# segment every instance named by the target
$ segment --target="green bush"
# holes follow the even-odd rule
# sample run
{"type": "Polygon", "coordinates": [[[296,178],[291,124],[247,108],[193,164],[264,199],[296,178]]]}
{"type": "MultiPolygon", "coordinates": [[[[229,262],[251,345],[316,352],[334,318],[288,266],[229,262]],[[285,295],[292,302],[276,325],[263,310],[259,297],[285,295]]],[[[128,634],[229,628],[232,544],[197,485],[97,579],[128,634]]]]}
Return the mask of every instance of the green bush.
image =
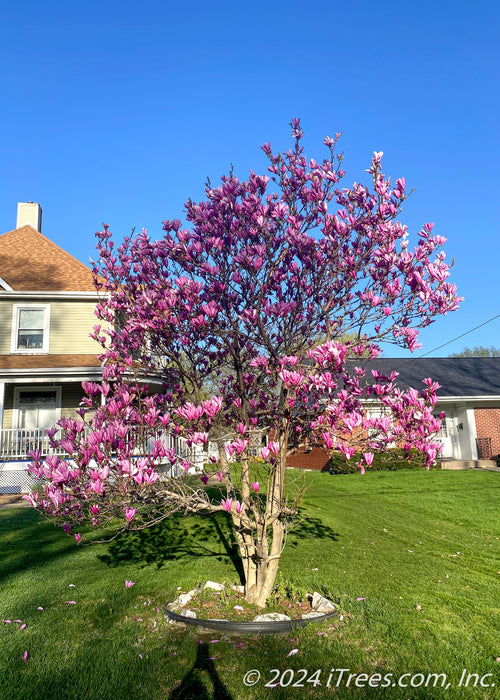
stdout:
{"type": "MultiPolygon", "coordinates": [[[[405,469],[421,469],[425,463],[424,456],[418,451],[414,449],[407,452],[401,448],[392,448],[387,450],[374,453],[374,458],[372,463],[369,467],[365,467],[367,471],[377,471],[384,470],[393,471],[405,469]]],[[[348,474],[360,471],[356,464],[362,456],[362,452],[357,452],[350,460],[346,461],[343,455],[335,452],[331,457],[328,469],[330,474],[348,474]]]]}

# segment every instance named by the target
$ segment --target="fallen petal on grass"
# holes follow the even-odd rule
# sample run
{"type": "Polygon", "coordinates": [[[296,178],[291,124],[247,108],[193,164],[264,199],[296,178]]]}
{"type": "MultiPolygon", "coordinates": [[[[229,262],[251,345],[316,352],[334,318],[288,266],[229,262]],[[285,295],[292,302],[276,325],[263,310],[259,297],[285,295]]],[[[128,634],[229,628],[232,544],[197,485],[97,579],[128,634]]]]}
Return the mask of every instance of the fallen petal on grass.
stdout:
{"type": "Polygon", "coordinates": [[[28,658],[29,654],[28,655],[28,651],[25,651],[23,655],[23,659],[25,663],[26,662],[28,658]]]}
{"type": "Polygon", "coordinates": [[[135,585],[135,582],[133,582],[130,580],[125,580],[125,587],[128,588],[129,588],[135,585]]]}
{"type": "Polygon", "coordinates": [[[292,649],[287,655],[287,657],[289,657],[298,653],[298,649],[292,649]]]}

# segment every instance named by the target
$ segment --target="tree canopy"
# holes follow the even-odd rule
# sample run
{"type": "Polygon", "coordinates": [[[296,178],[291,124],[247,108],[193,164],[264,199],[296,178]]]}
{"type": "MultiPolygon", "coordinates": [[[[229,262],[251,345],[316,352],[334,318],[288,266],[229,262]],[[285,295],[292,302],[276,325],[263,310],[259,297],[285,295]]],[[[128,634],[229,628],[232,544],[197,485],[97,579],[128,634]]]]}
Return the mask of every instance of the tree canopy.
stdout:
{"type": "Polygon", "coordinates": [[[364,456],[356,463],[361,473],[372,463],[374,451],[395,443],[422,451],[429,466],[435,458],[438,446],[431,441],[440,426],[433,414],[437,385],[426,377],[422,388],[403,391],[396,386],[396,371],[389,376],[367,371],[351,360],[378,357],[382,340],[414,350],[419,347],[418,332],[437,317],[457,308],[459,300],[442,249],[445,239],[433,233],[433,224],[425,223],[412,250],[408,231],[398,218],[407,195],[404,177],[392,183],[381,173],[382,152],[374,154],[369,168],[373,188],[358,184],[342,189],[342,157],[335,154],[338,136],[325,138],[325,159],[305,159],[300,121],[292,120],[293,147],[283,155],[264,145],[270,176],[251,173],[245,182],[230,172],[217,187],[207,186],[203,202],[186,202],[187,228],[178,220],[165,220],[163,238],[153,241],[144,230],[115,247],[108,225],[98,235],[99,260],[95,267],[96,283],[104,295],[97,311],[101,321],[93,336],[103,345],[103,384],[84,384],[86,394],[78,420],[64,419],[59,424],[64,437],[52,433],[53,446],[65,449],[72,460],[33,454],[32,473],[45,480],[45,494],[31,496],[32,504],[63,523],[67,531],[84,523],[117,525],[125,530],[150,526],[177,510],[189,513],[228,512],[243,563],[247,598],[263,605],[271,592],[287,532],[297,514],[302,490],[287,480],[286,459],[290,450],[313,439],[351,459],[357,449],[364,456]],[[195,476],[188,456],[180,457],[165,437],[182,435],[189,446],[206,444],[214,435],[219,441],[219,455],[195,476]],[[252,438],[264,431],[267,437],[253,464],[252,438]],[[147,390],[153,382],[162,386],[160,392],[147,390]]]}

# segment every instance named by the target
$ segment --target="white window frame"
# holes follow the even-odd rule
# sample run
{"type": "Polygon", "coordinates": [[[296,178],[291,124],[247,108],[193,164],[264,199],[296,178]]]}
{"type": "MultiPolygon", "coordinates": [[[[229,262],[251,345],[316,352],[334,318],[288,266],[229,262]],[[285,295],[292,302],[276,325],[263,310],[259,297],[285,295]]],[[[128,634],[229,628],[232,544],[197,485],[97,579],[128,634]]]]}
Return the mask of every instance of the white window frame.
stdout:
{"type": "Polygon", "coordinates": [[[14,303],[13,308],[12,333],[11,340],[11,353],[16,354],[49,354],[50,311],[50,304],[28,304],[14,303]],[[44,316],[42,349],[28,348],[26,349],[18,347],[19,319],[21,310],[43,311],[44,316]]]}
{"type": "Polygon", "coordinates": [[[20,393],[33,392],[41,393],[43,392],[56,394],[56,415],[54,423],[54,426],[61,417],[62,401],[62,386],[24,385],[14,386],[13,416],[12,417],[14,429],[19,429],[19,419],[20,415],[19,406],[20,393]]]}

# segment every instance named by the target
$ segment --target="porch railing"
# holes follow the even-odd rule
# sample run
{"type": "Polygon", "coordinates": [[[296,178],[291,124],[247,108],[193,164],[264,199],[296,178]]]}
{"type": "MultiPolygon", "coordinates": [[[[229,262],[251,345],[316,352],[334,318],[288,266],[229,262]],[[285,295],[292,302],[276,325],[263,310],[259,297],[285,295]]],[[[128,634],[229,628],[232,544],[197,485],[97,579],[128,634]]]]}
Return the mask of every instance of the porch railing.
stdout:
{"type": "Polygon", "coordinates": [[[0,432],[0,461],[22,461],[31,460],[30,451],[37,450],[44,456],[48,455],[57,454],[63,456],[65,453],[63,449],[55,449],[50,446],[48,437],[45,432],[45,429],[2,429],[0,432]]]}
{"type": "MultiPolygon", "coordinates": [[[[1,429],[0,434],[0,461],[27,461],[31,459],[30,452],[38,450],[42,456],[54,455],[67,456],[63,447],[55,448],[50,445],[50,441],[44,429],[1,429]]],[[[195,446],[190,447],[183,437],[164,432],[162,439],[167,449],[173,449],[178,458],[197,461],[203,458],[203,452],[195,446]]],[[[138,448],[135,452],[138,456],[142,453],[142,449],[138,448]]],[[[55,439],[59,436],[56,432],[55,439]]]]}

